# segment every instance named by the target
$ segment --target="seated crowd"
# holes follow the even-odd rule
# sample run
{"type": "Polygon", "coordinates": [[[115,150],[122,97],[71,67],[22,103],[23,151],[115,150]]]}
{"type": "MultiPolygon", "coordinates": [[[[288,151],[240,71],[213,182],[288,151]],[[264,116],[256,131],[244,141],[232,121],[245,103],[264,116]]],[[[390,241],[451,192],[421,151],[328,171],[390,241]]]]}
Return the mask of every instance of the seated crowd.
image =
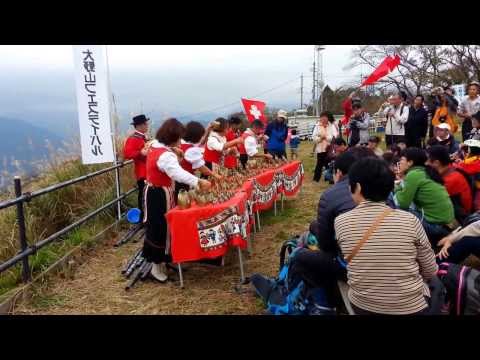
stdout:
{"type": "MultiPolygon", "coordinates": [[[[461,144],[456,141],[449,125],[445,122],[433,127],[434,135],[428,142],[423,142],[428,128],[424,125],[417,140],[390,132],[390,146],[384,153],[379,147],[380,137],[367,138],[357,123],[353,128],[356,139],[350,140],[348,149],[344,140],[338,137],[331,142],[335,156],[325,171],[325,180],[335,183],[320,196],[317,218],[310,224],[309,230],[317,238],[319,250],[299,249],[292,259],[291,271],[299,275],[308,286],[324,288],[329,302],[336,303],[340,301],[337,281],[348,281],[349,287],[348,298],[356,314],[430,314],[429,283],[438,271],[438,264],[442,262],[461,263],[471,255],[480,256],[480,220],[473,215],[480,207],[480,138],[476,136],[480,125],[480,111],[471,115],[472,130],[461,144]]],[[[353,106],[355,123],[369,118],[361,114],[362,106],[357,103],[353,106]]],[[[392,117],[398,116],[399,124],[405,118],[412,119],[416,110],[412,104],[410,117],[392,111],[392,117]]],[[[326,162],[322,157],[317,165],[314,181],[318,181],[319,168],[326,162]]],[[[424,98],[416,97],[415,104],[424,98]]]]}

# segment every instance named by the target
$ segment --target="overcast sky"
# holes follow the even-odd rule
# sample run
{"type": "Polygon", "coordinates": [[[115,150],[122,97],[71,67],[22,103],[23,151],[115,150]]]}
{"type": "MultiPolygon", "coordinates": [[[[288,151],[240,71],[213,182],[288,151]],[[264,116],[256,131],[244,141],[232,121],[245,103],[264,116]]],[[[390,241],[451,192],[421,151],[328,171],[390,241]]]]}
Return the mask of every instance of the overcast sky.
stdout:
{"type": "MultiPolygon", "coordinates": [[[[311,99],[311,70],[313,59],[313,45],[214,45],[142,45],[108,46],[108,53],[113,93],[117,96],[119,109],[124,113],[138,112],[142,102],[144,112],[154,111],[163,116],[180,116],[209,110],[238,101],[238,104],[217,110],[228,113],[240,109],[240,97],[251,97],[272,88],[279,88],[258,97],[273,106],[295,107],[300,101],[300,74],[304,73],[304,103],[311,99]]],[[[0,50],[0,70],[4,79],[0,84],[0,115],[22,115],[21,111],[65,112],[76,113],[74,88],[72,46],[45,46],[39,45],[25,46],[1,45],[0,50]]],[[[328,45],[324,51],[323,62],[324,80],[330,87],[335,88],[348,82],[359,80],[362,68],[345,72],[344,68],[350,61],[351,51],[355,46],[341,45],[328,45]]]]}

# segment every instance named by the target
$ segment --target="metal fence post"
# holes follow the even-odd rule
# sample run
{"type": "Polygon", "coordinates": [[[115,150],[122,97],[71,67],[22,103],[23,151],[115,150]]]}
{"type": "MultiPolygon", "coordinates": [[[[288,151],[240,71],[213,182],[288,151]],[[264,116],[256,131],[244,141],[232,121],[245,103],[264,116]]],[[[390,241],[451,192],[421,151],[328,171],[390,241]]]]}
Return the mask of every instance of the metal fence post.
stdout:
{"type": "MultiPolygon", "coordinates": [[[[26,238],[25,218],[24,215],[23,201],[21,201],[16,204],[17,210],[17,219],[19,230],[19,237],[21,249],[23,251],[27,250],[28,244],[26,238]]],[[[30,268],[29,266],[28,257],[24,257],[22,260],[22,278],[25,283],[31,280],[30,268]]],[[[15,194],[17,198],[21,196],[22,192],[21,181],[19,176],[15,176],[14,179],[15,194]]]]}
{"type": "MultiPolygon", "coordinates": [[[[115,170],[116,188],[116,195],[117,199],[119,198],[121,194],[120,181],[120,176],[119,167],[117,167],[115,170]]],[[[117,219],[120,220],[121,220],[122,215],[121,212],[121,202],[119,199],[117,202],[117,219]]],[[[115,153],[116,158],[115,161],[115,165],[117,165],[118,166],[119,164],[116,154],[115,153]]]]}

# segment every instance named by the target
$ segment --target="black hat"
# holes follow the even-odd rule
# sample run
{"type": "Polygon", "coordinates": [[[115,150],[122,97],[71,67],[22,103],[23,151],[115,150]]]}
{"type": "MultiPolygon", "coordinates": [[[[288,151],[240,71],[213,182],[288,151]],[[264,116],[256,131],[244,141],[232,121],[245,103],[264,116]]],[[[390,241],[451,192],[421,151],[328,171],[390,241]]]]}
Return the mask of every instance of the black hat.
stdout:
{"type": "Polygon", "coordinates": [[[134,117],[133,117],[131,125],[132,125],[136,126],[144,123],[150,120],[149,118],[148,118],[143,114],[139,115],[138,115],[134,117]]]}

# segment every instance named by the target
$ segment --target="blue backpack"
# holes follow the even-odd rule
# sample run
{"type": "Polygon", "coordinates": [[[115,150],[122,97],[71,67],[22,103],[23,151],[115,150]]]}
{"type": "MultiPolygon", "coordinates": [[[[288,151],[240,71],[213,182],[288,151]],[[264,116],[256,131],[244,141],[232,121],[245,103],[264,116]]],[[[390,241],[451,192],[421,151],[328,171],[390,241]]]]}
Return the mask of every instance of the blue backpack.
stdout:
{"type": "Polygon", "coordinates": [[[328,305],[324,290],[320,288],[311,288],[307,287],[303,280],[299,279],[294,276],[289,276],[290,264],[295,255],[296,251],[304,246],[304,241],[308,242],[308,236],[298,236],[284,243],[281,252],[281,261],[279,275],[274,279],[268,278],[260,274],[253,274],[250,278],[251,283],[255,290],[257,295],[263,300],[268,312],[273,315],[336,315],[336,310],[328,305]],[[283,262],[286,251],[289,251],[287,262],[283,262]]]}

